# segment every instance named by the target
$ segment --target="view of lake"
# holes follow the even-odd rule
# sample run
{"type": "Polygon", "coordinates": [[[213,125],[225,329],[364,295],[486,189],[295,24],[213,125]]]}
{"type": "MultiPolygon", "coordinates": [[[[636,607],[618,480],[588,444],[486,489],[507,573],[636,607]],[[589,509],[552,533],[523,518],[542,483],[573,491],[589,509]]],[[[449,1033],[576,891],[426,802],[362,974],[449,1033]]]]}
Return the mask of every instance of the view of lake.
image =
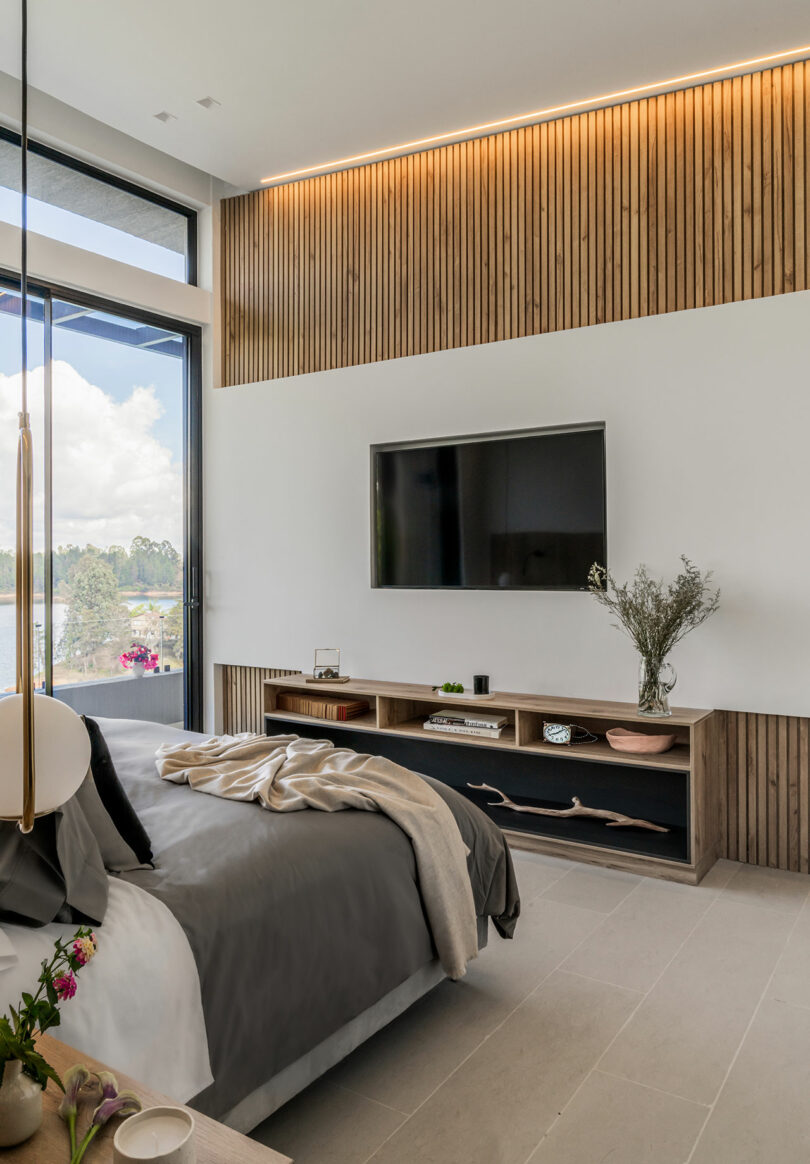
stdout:
{"type": "MultiPolygon", "coordinates": [[[[15,683],[16,652],[15,607],[14,603],[0,604],[0,693],[15,683]]],[[[143,595],[134,595],[121,600],[130,609],[142,604],[149,603],[167,613],[178,601],[177,597],[160,598],[143,595]]],[[[55,648],[59,641],[67,610],[66,604],[55,602],[53,607],[55,648]]],[[[44,635],[44,605],[36,604],[34,608],[34,622],[42,625],[44,635]]],[[[56,648],[54,654],[55,661],[60,661],[56,648]]]]}

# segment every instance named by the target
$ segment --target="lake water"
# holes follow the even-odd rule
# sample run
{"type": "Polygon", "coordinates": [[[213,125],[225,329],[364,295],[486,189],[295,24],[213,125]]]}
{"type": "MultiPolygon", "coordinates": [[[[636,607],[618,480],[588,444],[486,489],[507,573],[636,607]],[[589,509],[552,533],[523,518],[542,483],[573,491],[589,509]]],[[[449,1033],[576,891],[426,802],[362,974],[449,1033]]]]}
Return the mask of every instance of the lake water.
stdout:
{"type": "MultiPolygon", "coordinates": [[[[15,684],[16,658],[16,642],[15,607],[14,603],[2,603],[0,607],[0,692],[15,684]]],[[[141,604],[151,603],[162,611],[167,612],[179,601],[178,597],[164,598],[141,595],[124,598],[122,602],[130,609],[141,604]]],[[[54,603],[54,636],[55,644],[59,642],[68,607],[63,603],[54,603]]],[[[42,628],[41,633],[44,637],[44,605],[34,604],[34,622],[40,624],[42,628]]]]}

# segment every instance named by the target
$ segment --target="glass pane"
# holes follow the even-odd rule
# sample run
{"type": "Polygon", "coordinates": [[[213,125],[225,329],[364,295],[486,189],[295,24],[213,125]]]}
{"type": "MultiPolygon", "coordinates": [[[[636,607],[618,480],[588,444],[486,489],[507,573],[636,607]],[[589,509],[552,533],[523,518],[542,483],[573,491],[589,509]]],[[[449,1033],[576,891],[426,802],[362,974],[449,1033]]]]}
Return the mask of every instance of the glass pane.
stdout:
{"type": "MultiPolygon", "coordinates": [[[[186,216],[45,157],[32,152],[29,156],[29,227],[33,232],[181,281],[185,281],[188,220],[186,216]]],[[[20,149],[15,143],[0,138],[0,221],[20,225],[20,149]]]]}
{"type": "MultiPolygon", "coordinates": [[[[21,298],[18,292],[0,285],[0,695],[16,688],[15,558],[15,523],[16,469],[21,382],[20,367],[21,355],[20,332],[21,298]]],[[[45,682],[45,612],[43,602],[44,496],[44,354],[43,301],[33,296],[29,301],[28,341],[29,403],[34,453],[35,634],[34,641],[34,664],[36,685],[42,687],[45,682]]]]}
{"type": "Polygon", "coordinates": [[[87,713],[182,721],[183,615],[183,410],[185,375],[185,342],[181,336],[124,317],[53,300],[53,469],[54,693],[87,713]]]}

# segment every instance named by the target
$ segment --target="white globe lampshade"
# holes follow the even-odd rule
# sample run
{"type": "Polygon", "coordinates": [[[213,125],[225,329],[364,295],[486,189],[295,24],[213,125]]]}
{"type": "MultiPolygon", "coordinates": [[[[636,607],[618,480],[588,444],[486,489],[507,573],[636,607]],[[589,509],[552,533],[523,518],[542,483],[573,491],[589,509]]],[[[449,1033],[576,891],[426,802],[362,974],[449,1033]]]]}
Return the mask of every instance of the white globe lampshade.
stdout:
{"type": "MultiPolygon", "coordinates": [[[[72,797],[86,776],[90,765],[91,747],[87,729],[78,714],[65,703],[44,695],[36,695],[34,702],[35,765],[35,813],[39,815],[54,811],[72,797]]],[[[23,791],[22,694],[12,694],[0,700],[0,818],[13,819],[21,818],[23,810],[23,791]]]]}

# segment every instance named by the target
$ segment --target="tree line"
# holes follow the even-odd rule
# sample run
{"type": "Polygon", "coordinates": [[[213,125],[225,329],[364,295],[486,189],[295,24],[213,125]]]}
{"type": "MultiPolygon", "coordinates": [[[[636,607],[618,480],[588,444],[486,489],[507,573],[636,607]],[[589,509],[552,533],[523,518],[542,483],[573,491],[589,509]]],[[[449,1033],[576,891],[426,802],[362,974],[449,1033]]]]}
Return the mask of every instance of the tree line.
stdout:
{"type": "MultiPolygon", "coordinates": [[[[53,577],[54,593],[64,596],[69,590],[72,577],[80,562],[88,556],[106,564],[110,568],[118,589],[139,592],[155,590],[182,590],[182,557],[168,540],[158,542],[142,536],[134,538],[128,550],[120,545],[102,549],[88,544],[84,548],[72,545],[61,546],[53,552],[53,577]]],[[[13,593],[15,588],[15,553],[10,550],[0,550],[0,594],[13,593]]],[[[44,577],[44,555],[38,552],[35,556],[35,589],[42,590],[44,577]]]]}

